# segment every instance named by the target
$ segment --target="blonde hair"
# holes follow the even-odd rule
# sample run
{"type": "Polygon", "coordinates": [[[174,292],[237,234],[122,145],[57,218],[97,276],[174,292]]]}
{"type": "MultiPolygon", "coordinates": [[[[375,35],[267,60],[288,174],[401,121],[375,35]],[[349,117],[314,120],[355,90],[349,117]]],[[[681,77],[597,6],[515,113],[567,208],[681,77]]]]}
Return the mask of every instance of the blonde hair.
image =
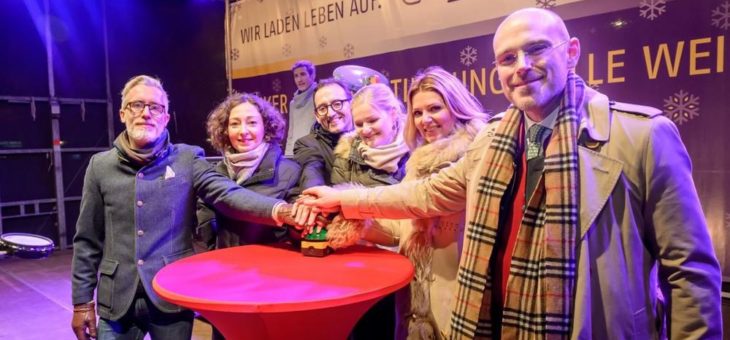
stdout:
{"type": "Polygon", "coordinates": [[[404,111],[405,109],[401,101],[397,99],[390,87],[381,83],[375,83],[363,87],[355,93],[352,100],[351,107],[366,104],[372,108],[381,111],[389,113],[394,116],[397,130],[401,130],[405,119],[404,111]]]}
{"type": "Polygon", "coordinates": [[[416,128],[413,112],[413,97],[420,92],[430,91],[439,95],[450,112],[456,119],[456,129],[465,129],[473,138],[485,124],[490,115],[484,111],[481,104],[465,87],[460,80],[439,66],[431,66],[416,75],[409,88],[407,106],[407,114],[404,132],[404,140],[412,151],[426,142],[416,128]]]}
{"type": "Polygon", "coordinates": [[[123,109],[127,106],[128,102],[127,96],[131,89],[138,85],[143,85],[158,88],[163,94],[163,99],[164,103],[162,103],[165,107],[165,111],[169,113],[169,101],[167,92],[164,89],[160,80],[157,78],[145,75],[137,75],[128,80],[124,86],[121,94],[121,98],[122,102],[121,107],[123,109]]]}

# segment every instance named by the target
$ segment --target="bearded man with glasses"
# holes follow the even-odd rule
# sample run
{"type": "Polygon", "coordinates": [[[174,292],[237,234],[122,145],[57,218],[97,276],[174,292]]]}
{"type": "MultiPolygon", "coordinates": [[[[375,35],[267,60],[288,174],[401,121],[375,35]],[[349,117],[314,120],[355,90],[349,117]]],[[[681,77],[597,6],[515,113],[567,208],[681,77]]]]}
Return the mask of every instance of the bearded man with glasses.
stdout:
{"type": "Polygon", "coordinates": [[[192,330],[193,313],[163,300],[152,290],[152,278],[165,265],[193,254],[192,242],[197,198],[199,198],[230,218],[274,226],[295,223],[290,214],[291,206],[280,200],[261,195],[243,188],[225,176],[217,173],[205,159],[202,148],[183,144],[172,144],[166,127],[170,118],[168,97],[159,80],[141,74],[129,80],[123,89],[120,118],[127,128],[115,139],[113,149],[92,155],[86,171],[80,208],[73,244],[74,252],[72,263],[72,302],[74,306],[72,329],[78,339],[142,339],[148,332],[153,339],[190,339],[192,330]],[[97,310],[100,318],[97,331],[97,310]]]}

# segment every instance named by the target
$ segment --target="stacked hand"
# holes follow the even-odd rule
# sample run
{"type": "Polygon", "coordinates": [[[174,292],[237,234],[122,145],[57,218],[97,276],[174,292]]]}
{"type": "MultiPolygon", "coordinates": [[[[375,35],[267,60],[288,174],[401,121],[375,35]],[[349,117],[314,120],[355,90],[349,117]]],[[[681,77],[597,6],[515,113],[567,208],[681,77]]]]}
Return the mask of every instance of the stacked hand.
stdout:
{"type": "Polygon", "coordinates": [[[296,230],[300,232],[304,232],[303,236],[310,231],[313,227],[317,226],[321,227],[327,224],[327,220],[323,216],[319,216],[315,215],[310,219],[303,220],[309,224],[300,222],[295,218],[296,214],[296,204],[294,205],[286,203],[280,206],[277,211],[277,216],[280,221],[287,225],[293,226],[296,230]]]}
{"type": "Polygon", "coordinates": [[[339,211],[340,205],[339,190],[329,187],[321,186],[306,189],[303,193],[296,201],[291,212],[296,225],[305,226],[307,234],[313,231],[318,232],[327,224],[325,215],[339,211]]]}

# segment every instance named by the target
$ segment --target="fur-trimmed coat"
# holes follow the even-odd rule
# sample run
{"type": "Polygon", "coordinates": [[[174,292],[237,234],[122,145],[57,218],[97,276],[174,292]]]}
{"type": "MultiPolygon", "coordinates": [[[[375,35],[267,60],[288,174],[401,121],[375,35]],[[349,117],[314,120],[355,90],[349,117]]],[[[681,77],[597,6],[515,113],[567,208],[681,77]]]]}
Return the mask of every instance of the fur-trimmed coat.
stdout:
{"type": "MultiPolygon", "coordinates": [[[[438,339],[443,337],[443,331],[448,329],[456,282],[464,228],[464,211],[452,215],[423,219],[401,220],[377,220],[375,224],[366,219],[365,225],[343,224],[332,225],[327,229],[332,243],[340,247],[345,246],[361,238],[371,242],[385,246],[399,246],[400,252],[412,260],[416,269],[415,277],[411,284],[396,294],[396,339],[438,339]]],[[[421,146],[414,150],[405,167],[406,171],[403,181],[411,181],[427,177],[463,157],[474,136],[461,128],[449,137],[421,146]]]]}
{"type": "MultiPolygon", "coordinates": [[[[398,170],[393,173],[373,168],[364,161],[357,150],[358,145],[363,142],[354,131],[342,135],[333,152],[334,158],[330,180],[333,185],[340,189],[359,187],[372,187],[399,183],[405,176],[405,165],[409,158],[409,154],[404,155],[398,162],[398,170]]],[[[371,227],[371,220],[345,220],[339,213],[328,226],[328,237],[329,245],[335,249],[346,247],[354,244],[362,239],[362,231],[371,227]]],[[[389,246],[398,245],[387,242],[389,246]]],[[[386,244],[386,242],[379,242],[379,244],[386,244]]]]}

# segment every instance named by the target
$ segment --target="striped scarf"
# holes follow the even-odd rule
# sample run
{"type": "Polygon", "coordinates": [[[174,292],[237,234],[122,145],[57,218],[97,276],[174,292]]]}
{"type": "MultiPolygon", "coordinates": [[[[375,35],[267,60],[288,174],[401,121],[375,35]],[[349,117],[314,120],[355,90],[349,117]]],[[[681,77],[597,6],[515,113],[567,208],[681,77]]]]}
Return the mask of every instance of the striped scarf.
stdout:
{"type": "Polygon", "coordinates": [[[492,338],[492,323],[501,323],[501,339],[566,339],[570,337],[575,282],[576,244],[579,233],[579,191],[577,137],[585,85],[581,78],[570,73],[555,126],[545,152],[544,170],[534,194],[528,199],[512,256],[501,320],[491,320],[492,286],[497,284],[490,273],[500,268],[488,268],[499,228],[500,203],[513,178],[516,163],[521,157],[519,130],[523,125],[523,113],[512,106],[507,110],[483,159],[488,165],[484,173],[480,175],[472,220],[467,223],[464,248],[459,266],[457,298],[451,321],[451,338],[492,338]]]}

